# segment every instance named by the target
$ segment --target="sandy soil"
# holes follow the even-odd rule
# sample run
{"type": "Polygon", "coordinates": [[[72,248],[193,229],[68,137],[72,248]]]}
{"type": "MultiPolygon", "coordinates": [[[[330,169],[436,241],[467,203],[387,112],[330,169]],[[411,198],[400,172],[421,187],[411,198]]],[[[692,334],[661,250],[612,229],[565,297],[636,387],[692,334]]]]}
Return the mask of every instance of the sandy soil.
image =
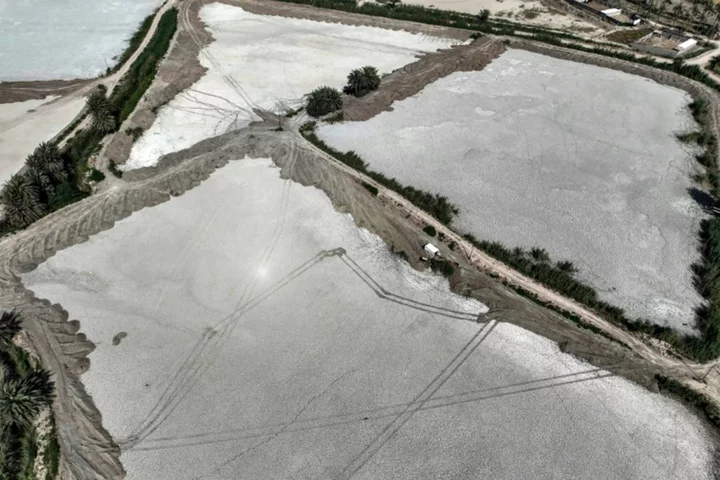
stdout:
{"type": "Polygon", "coordinates": [[[526,24],[537,25],[587,34],[596,34],[606,29],[610,25],[603,25],[598,22],[591,22],[581,19],[579,15],[572,15],[576,12],[567,8],[560,2],[525,0],[410,0],[404,3],[446,10],[451,10],[465,13],[476,14],[485,9],[489,10],[492,16],[506,19],[526,24]]]}
{"type": "MultiPolygon", "coordinates": [[[[93,367],[83,378],[104,416],[105,425],[121,445],[128,478],[351,478],[435,478],[439,477],[540,478],[630,478],[649,474],[654,478],[707,478],[708,446],[700,422],[679,405],[561,353],[554,343],[482,315],[487,307],[450,293],[442,277],[413,271],[376,237],[356,228],[351,217],[337,213],[323,192],[284,180],[268,160],[235,161],[181,197],[135,215],[80,245],[58,254],[22,279],[36,294],[59,300],[84,323],[83,331],[98,345],[90,357],[93,367]],[[120,331],[128,334],[119,346],[110,339],[120,331]]],[[[307,170],[296,145],[288,143],[284,171],[307,170]]],[[[233,149],[224,149],[223,154],[233,160],[233,149]]]]}
{"type": "Polygon", "coordinates": [[[105,71],[123,51],[131,35],[136,31],[142,20],[161,4],[163,0],[136,0],[120,2],[88,2],[80,0],[69,0],[62,2],[51,0],[4,1],[0,6],[2,13],[0,17],[0,65],[4,65],[0,72],[0,81],[37,80],[91,78],[105,71]]]}
{"type": "Polygon", "coordinates": [[[27,100],[41,100],[50,96],[60,96],[67,95],[81,88],[90,82],[87,80],[54,80],[52,81],[3,82],[0,82],[0,104],[9,103],[16,103],[23,102],[27,100]]]}
{"type": "Polygon", "coordinates": [[[2,157],[0,163],[0,184],[4,183],[13,174],[18,172],[24,163],[26,157],[36,148],[39,143],[50,140],[72,121],[83,108],[85,100],[80,96],[72,95],[64,98],[51,97],[41,100],[28,100],[21,102],[0,104],[0,148],[2,152],[2,157]]]}
{"type": "Polygon", "coordinates": [[[691,332],[694,310],[703,301],[694,291],[689,266],[698,260],[696,233],[702,212],[688,193],[695,162],[674,137],[675,133],[696,128],[685,108],[691,97],[681,92],[622,73],[558,60],[512,49],[480,72],[454,73],[426,87],[419,95],[394,104],[392,113],[383,113],[364,123],[353,122],[324,126],[318,133],[331,145],[343,151],[355,150],[370,163],[370,167],[411,185],[446,195],[462,209],[456,228],[482,238],[530,248],[537,245],[547,248],[554,259],[570,259],[580,268],[580,276],[595,286],[603,298],[626,309],[629,313],[691,332]]]}

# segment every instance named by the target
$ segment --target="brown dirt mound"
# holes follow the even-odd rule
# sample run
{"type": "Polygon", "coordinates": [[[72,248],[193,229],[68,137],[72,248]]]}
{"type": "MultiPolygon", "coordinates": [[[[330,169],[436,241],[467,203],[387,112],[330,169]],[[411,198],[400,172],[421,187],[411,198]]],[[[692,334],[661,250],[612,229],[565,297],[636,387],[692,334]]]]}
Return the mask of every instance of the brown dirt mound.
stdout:
{"type": "Polygon", "coordinates": [[[384,78],[379,89],[361,98],[346,97],[343,110],[344,120],[355,121],[363,121],[371,118],[383,111],[391,111],[393,102],[402,100],[418,93],[427,85],[454,72],[463,71],[478,71],[483,69],[493,60],[505,51],[504,45],[494,37],[484,37],[470,44],[456,46],[452,48],[424,55],[420,60],[401,68],[384,78]]]}

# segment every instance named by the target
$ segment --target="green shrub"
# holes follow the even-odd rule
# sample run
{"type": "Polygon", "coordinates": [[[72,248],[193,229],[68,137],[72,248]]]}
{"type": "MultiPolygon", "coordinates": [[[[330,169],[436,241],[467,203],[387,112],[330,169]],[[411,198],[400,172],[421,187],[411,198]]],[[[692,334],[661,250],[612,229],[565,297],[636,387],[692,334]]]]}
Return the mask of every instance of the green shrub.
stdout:
{"type": "Polygon", "coordinates": [[[375,67],[370,66],[366,66],[361,68],[352,70],[347,78],[347,85],[343,88],[344,93],[357,97],[361,97],[372,91],[376,90],[380,86],[381,80],[378,71],[375,67]]]}
{"type": "Polygon", "coordinates": [[[131,128],[127,128],[125,131],[126,134],[132,138],[133,142],[137,141],[143,135],[144,131],[143,127],[138,126],[131,128]]]}
{"type": "Polygon", "coordinates": [[[424,226],[423,230],[426,234],[432,237],[435,237],[437,233],[436,229],[433,226],[429,225],[425,227],[424,226]]]}
{"type": "Polygon", "coordinates": [[[448,261],[440,259],[432,258],[429,263],[431,268],[433,271],[441,274],[446,277],[449,277],[453,275],[455,271],[455,269],[448,261]]]}
{"type": "Polygon", "coordinates": [[[377,196],[379,192],[379,190],[374,186],[365,182],[363,182],[362,185],[375,196],[377,196]]]}
{"type": "Polygon", "coordinates": [[[54,418],[51,418],[51,427],[49,434],[48,442],[45,449],[43,457],[43,462],[47,469],[45,480],[55,480],[59,472],[60,447],[57,438],[56,426],[55,425],[54,418]]]}
{"type": "Polygon", "coordinates": [[[308,100],[306,108],[307,113],[313,117],[321,117],[323,116],[341,109],[343,104],[341,95],[339,91],[333,88],[326,86],[322,86],[312,91],[308,96],[308,100]]]}
{"type": "Polygon", "coordinates": [[[108,170],[116,177],[118,178],[122,178],[123,172],[119,170],[116,164],[113,160],[109,160],[108,166],[108,170]]]}
{"type": "Polygon", "coordinates": [[[705,416],[707,420],[716,430],[720,430],[720,409],[711,399],[704,395],[693,390],[677,380],[657,374],[655,377],[658,383],[658,386],[661,391],[677,396],[692,407],[700,411],[705,416]]]}
{"type": "Polygon", "coordinates": [[[91,170],[90,177],[89,177],[91,181],[96,182],[100,182],[104,180],[105,179],[105,175],[100,171],[94,168],[92,169],[91,170]]]}

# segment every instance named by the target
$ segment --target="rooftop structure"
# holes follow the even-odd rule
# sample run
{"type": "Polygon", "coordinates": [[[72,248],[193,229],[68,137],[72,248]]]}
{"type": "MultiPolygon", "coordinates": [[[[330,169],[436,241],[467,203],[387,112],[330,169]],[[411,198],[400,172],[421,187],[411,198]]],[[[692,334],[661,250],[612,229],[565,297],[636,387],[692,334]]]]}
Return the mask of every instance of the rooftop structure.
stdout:
{"type": "Polygon", "coordinates": [[[636,25],[638,22],[623,14],[621,9],[608,6],[595,0],[567,0],[572,4],[582,9],[599,16],[612,23],[620,25],[636,25]]]}
{"type": "Polygon", "coordinates": [[[697,40],[690,38],[678,33],[664,30],[655,30],[641,38],[631,45],[634,50],[665,57],[674,58],[682,56],[697,46],[697,40]]]}

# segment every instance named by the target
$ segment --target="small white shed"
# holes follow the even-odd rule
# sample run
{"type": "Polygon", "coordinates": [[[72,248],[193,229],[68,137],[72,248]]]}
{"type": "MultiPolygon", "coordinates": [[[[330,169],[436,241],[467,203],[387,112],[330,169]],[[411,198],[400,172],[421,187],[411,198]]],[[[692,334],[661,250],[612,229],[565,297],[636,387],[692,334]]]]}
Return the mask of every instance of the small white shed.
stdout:
{"type": "Polygon", "coordinates": [[[426,252],[432,256],[435,256],[439,254],[439,249],[432,244],[430,243],[426,243],[423,248],[426,252]]]}

